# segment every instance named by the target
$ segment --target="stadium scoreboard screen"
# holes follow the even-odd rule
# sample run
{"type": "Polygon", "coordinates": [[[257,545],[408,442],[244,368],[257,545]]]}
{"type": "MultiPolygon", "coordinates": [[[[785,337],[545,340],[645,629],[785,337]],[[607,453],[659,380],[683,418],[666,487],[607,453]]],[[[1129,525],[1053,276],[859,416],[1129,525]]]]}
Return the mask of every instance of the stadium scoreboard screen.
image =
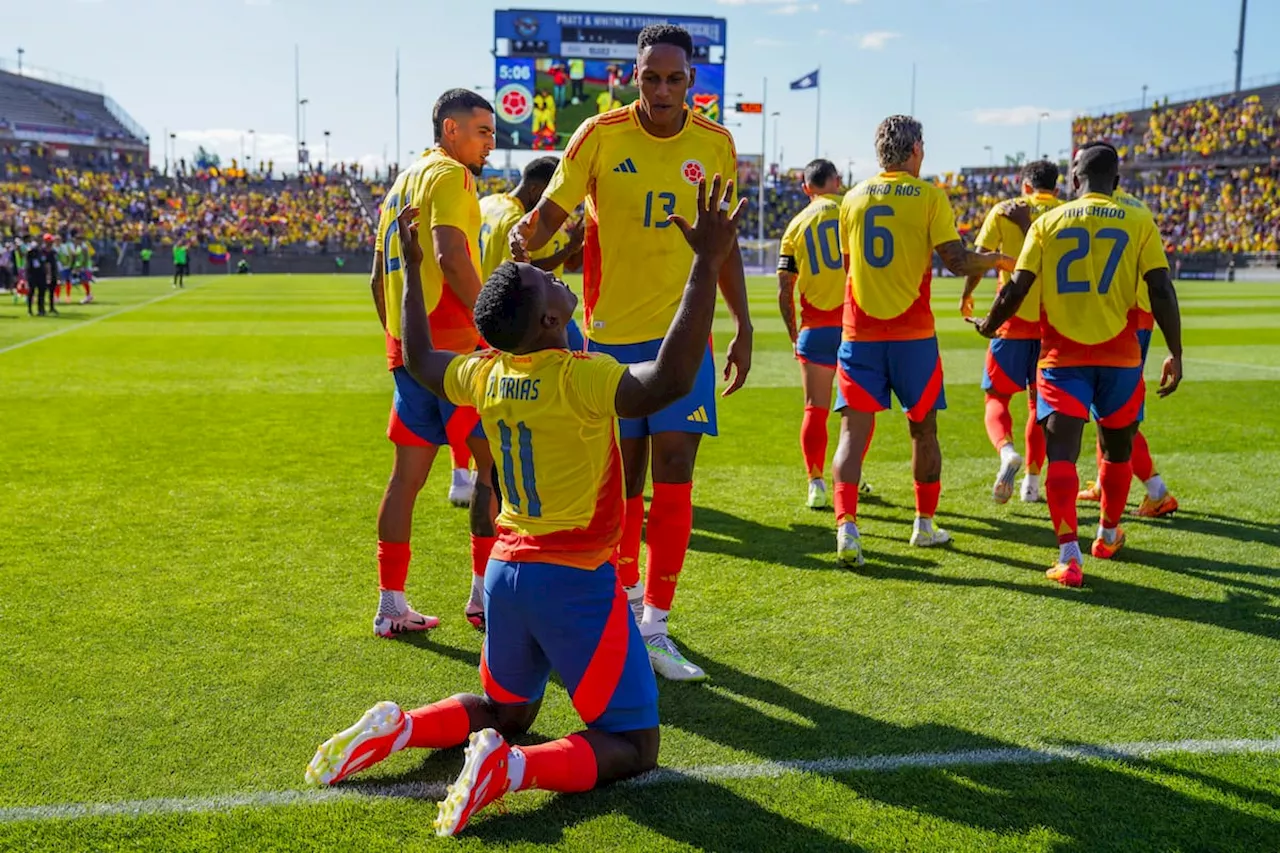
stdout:
{"type": "Polygon", "coordinates": [[[671,15],[515,10],[499,10],[494,14],[495,100],[499,149],[562,150],[578,126],[589,117],[632,102],[638,97],[638,82],[635,78],[636,43],[641,29],[652,24],[669,23],[686,28],[694,40],[695,83],[689,94],[689,106],[716,122],[722,122],[726,24],[725,19],[671,15]]]}

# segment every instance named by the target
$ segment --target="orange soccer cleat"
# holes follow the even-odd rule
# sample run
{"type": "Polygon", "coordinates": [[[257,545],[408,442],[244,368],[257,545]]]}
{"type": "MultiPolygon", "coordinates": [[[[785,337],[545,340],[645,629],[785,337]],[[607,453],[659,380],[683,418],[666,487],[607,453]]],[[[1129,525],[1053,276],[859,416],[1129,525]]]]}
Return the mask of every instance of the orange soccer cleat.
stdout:
{"type": "Polygon", "coordinates": [[[501,798],[511,786],[508,771],[512,749],[495,729],[486,729],[471,734],[469,744],[465,752],[464,765],[459,777],[448,789],[445,799],[439,803],[438,814],[434,824],[438,836],[453,836],[464,829],[471,817],[490,803],[501,798]]]}
{"type": "Polygon", "coordinates": [[[1077,502],[1100,502],[1101,498],[1101,489],[1098,481],[1089,481],[1086,487],[1078,492],[1077,497],[1077,502]]]}
{"type": "Polygon", "coordinates": [[[1079,561],[1072,559],[1065,563],[1059,561],[1045,573],[1047,578],[1069,587],[1080,587],[1083,583],[1083,573],[1079,561]]]}
{"type": "Polygon", "coordinates": [[[1158,518],[1172,514],[1180,508],[1177,499],[1170,493],[1166,492],[1164,496],[1158,500],[1153,500],[1149,497],[1144,497],[1136,513],[1139,517],[1150,518],[1158,518]]]}
{"type": "Polygon", "coordinates": [[[1092,555],[1096,558],[1101,559],[1111,559],[1122,548],[1125,543],[1125,536],[1124,531],[1117,527],[1115,537],[1113,541],[1109,543],[1100,535],[1094,540],[1091,551],[1092,555]]]}
{"type": "Polygon", "coordinates": [[[369,767],[404,747],[408,740],[409,732],[406,725],[406,716],[397,705],[391,702],[380,702],[364,714],[357,723],[337,734],[320,746],[305,772],[306,782],[318,785],[333,785],[352,773],[369,767]]]}

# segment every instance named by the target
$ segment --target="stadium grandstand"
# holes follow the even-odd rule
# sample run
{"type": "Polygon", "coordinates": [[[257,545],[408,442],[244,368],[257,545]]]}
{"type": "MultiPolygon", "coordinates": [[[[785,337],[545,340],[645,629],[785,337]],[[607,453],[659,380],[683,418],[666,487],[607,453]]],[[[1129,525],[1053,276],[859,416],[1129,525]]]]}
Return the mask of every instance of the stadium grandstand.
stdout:
{"type": "MultiPolygon", "coordinates": [[[[255,269],[315,272],[333,268],[333,257],[343,255],[351,270],[366,269],[372,257],[373,225],[389,182],[387,174],[367,175],[358,164],[315,164],[300,174],[281,174],[272,162],[249,164],[175,160],[171,168],[157,169],[148,162],[148,134],[92,82],[70,80],[48,72],[0,73],[0,239],[75,232],[96,244],[101,275],[137,273],[141,248],[162,249],[181,241],[195,248],[195,269],[219,269],[238,256],[253,256],[255,269]]],[[[1184,275],[1212,275],[1232,267],[1273,266],[1280,257],[1280,76],[1239,92],[1195,93],[1180,100],[1165,97],[1132,109],[1099,109],[1074,119],[1072,146],[1097,137],[1113,142],[1123,157],[1125,186],[1155,210],[1167,248],[1184,275]]],[[[775,168],[764,176],[765,243],[757,242],[759,172],[740,176],[749,205],[742,227],[748,262],[769,269],[785,224],[807,203],[798,171],[775,168]]],[[[989,207],[1020,192],[1019,162],[966,169],[932,178],[950,194],[961,234],[975,234],[989,207]]],[[[513,173],[493,168],[479,182],[480,195],[508,190],[513,173]]]]}

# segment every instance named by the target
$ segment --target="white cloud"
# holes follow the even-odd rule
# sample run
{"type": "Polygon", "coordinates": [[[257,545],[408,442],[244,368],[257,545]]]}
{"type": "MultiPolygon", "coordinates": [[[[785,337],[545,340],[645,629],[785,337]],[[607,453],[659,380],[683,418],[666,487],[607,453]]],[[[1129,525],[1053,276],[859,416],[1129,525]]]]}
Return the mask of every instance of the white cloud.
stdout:
{"type": "Polygon", "coordinates": [[[806,4],[790,3],[789,4],[776,6],[769,10],[769,14],[780,15],[793,15],[803,11],[813,12],[817,13],[820,9],[819,4],[815,3],[806,4]]]}
{"type": "Polygon", "coordinates": [[[861,36],[858,42],[860,48],[866,50],[882,50],[889,41],[902,37],[901,33],[889,31],[872,31],[861,36]]]}
{"type": "Polygon", "coordinates": [[[971,114],[975,123],[987,125],[1014,126],[1035,124],[1042,116],[1051,121],[1062,121],[1072,117],[1072,109],[1052,109],[1034,106],[1018,106],[1007,108],[991,108],[974,110],[971,114]]]}
{"type": "Polygon", "coordinates": [[[816,36],[819,38],[824,38],[833,37],[840,34],[837,30],[826,28],[821,28],[816,31],[816,36]]]}

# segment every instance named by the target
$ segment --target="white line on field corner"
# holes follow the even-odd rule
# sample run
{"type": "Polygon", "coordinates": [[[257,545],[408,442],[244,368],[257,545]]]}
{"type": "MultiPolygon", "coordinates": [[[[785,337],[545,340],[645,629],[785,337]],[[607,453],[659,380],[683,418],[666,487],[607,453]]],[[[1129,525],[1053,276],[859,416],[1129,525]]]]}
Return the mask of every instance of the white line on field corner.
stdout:
{"type": "Polygon", "coordinates": [[[195,284],[188,288],[175,290],[162,294],[144,302],[127,305],[91,319],[58,328],[44,334],[0,348],[0,355],[73,331],[84,328],[125,313],[143,308],[174,297],[180,294],[198,289],[202,284],[195,284]]]}
{"type": "MultiPolygon", "coordinates": [[[[663,768],[621,784],[643,786],[703,781],[772,778],[793,773],[834,774],[848,772],[888,772],[906,769],[934,769],[969,766],[1028,765],[1087,760],[1116,761],[1172,754],[1230,755],[1280,752],[1280,737],[1269,739],[1239,739],[1156,741],[1121,744],[998,748],[720,765],[685,768],[663,768]]],[[[439,799],[447,790],[444,782],[414,782],[383,785],[351,785],[335,788],[236,793],[203,797],[166,798],[100,803],[76,803],[0,808],[0,824],[107,817],[136,817],[199,812],[220,812],[235,808],[263,808],[385,798],[439,799]]]]}

